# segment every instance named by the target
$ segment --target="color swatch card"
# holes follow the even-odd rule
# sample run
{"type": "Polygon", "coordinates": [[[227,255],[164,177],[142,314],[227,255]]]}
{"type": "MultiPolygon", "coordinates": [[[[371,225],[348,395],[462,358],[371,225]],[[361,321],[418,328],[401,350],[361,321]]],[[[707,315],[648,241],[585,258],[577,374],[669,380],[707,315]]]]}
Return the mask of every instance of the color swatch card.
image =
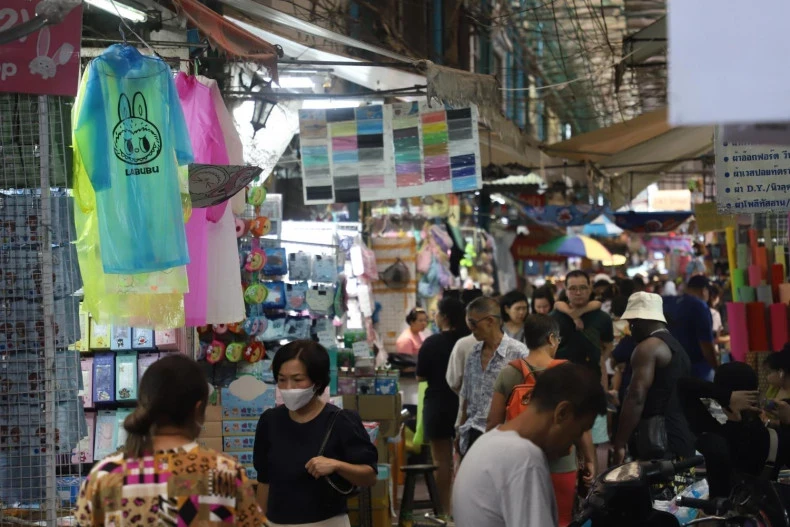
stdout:
{"type": "Polygon", "coordinates": [[[301,148],[305,204],[343,203],[472,191],[482,187],[477,108],[446,109],[440,105],[431,107],[427,103],[408,102],[389,105],[372,106],[350,109],[300,110],[301,148]]]}

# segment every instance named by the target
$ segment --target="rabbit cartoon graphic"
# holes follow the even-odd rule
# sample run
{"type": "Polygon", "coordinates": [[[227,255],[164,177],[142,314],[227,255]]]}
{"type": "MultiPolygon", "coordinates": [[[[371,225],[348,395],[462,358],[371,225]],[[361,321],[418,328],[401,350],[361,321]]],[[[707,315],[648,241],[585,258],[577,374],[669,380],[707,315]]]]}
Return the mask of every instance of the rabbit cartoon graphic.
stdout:
{"type": "Polygon", "coordinates": [[[37,43],[37,55],[29,64],[29,70],[32,75],[39,75],[44,79],[49,79],[54,77],[57,72],[57,66],[65,65],[70,59],[74,51],[74,47],[68,43],[62,44],[52,57],[48,56],[50,44],[50,28],[44,27],[39,32],[37,43]]]}
{"type": "Polygon", "coordinates": [[[115,126],[112,133],[114,144],[114,152],[117,158],[126,163],[134,165],[140,165],[152,162],[160,155],[162,148],[162,140],[160,132],[156,126],[148,120],[147,102],[141,92],[136,92],[131,103],[125,94],[120,95],[118,107],[119,122],[115,126]]]}

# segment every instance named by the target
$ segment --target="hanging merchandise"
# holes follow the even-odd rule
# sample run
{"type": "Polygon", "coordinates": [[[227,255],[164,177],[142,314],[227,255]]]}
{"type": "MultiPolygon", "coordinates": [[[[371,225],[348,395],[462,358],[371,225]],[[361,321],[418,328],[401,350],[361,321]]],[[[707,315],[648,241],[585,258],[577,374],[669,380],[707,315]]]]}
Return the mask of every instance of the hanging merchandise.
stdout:
{"type": "Polygon", "coordinates": [[[473,191],[483,187],[479,147],[477,107],[454,109],[432,107],[426,103],[408,102],[389,105],[376,105],[357,108],[318,110],[299,110],[304,200],[306,204],[344,203],[473,191]]]}
{"type": "Polygon", "coordinates": [[[193,161],[190,140],[170,69],[161,59],[144,56],[134,47],[114,44],[89,64],[79,96],[83,101],[75,113],[74,148],[80,151],[85,171],[96,194],[102,264],[105,272],[118,274],[160,271],[187,264],[189,259],[183,220],[181,189],[177,169],[193,161]]]}
{"type": "Polygon", "coordinates": [[[296,281],[309,280],[311,277],[312,259],[312,255],[302,251],[289,254],[289,279],[292,281],[296,281]]]}
{"type": "MultiPolygon", "coordinates": [[[[74,211],[77,240],[76,245],[81,275],[83,279],[84,307],[98,323],[106,325],[113,324],[120,326],[165,329],[184,326],[184,311],[183,292],[162,293],[158,291],[137,291],[131,288],[127,293],[109,287],[102,261],[103,248],[100,242],[100,217],[98,210],[102,204],[92,185],[88,172],[84,169],[84,152],[75,136],[74,145],[74,211]]],[[[152,280],[160,285],[168,284],[167,290],[178,290],[173,281],[183,281],[185,271],[182,267],[150,274],[157,278],[138,277],[133,275],[135,280],[152,280]]],[[[75,116],[85,114],[83,103],[90,77],[86,74],[82,79],[80,94],[75,102],[74,109],[75,116]]],[[[179,199],[179,213],[177,222],[183,225],[183,218],[189,205],[179,199]]],[[[88,144],[90,153],[94,146],[88,144]]],[[[108,281],[119,280],[117,276],[108,281]]]]}
{"type": "Polygon", "coordinates": [[[282,276],[287,275],[288,271],[287,267],[286,250],[283,248],[270,248],[266,247],[265,252],[266,256],[265,260],[265,264],[263,268],[263,274],[266,276],[282,276]]]}

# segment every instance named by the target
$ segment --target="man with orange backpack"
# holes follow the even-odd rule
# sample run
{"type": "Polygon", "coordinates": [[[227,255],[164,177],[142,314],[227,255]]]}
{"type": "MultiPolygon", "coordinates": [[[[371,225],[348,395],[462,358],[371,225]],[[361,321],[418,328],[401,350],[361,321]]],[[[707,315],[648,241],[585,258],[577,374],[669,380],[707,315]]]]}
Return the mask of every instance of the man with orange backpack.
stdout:
{"type": "MultiPolygon", "coordinates": [[[[530,398],[537,379],[543,371],[568,362],[554,358],[560,343],[559,326],[555,319],[547,315],[535,314],[526,318],[524,326],[524,335],[530,354],[528,358],[514,360],[504,367],[496,381],[486,429],[490,430],[518,416],[528,407],[530,398]]],[[[570,453],[550,463],[551,474],[558,510],[559,526],[562,527],[571,523],[578,471],[576,452],[573,448],[570,453]]],[[[595,473],[595,452],[591,434],[588,430],[577,443],[576,447],[583,453],[585,461],[584,478],[587,484],[591,484],[595,473]]]]}

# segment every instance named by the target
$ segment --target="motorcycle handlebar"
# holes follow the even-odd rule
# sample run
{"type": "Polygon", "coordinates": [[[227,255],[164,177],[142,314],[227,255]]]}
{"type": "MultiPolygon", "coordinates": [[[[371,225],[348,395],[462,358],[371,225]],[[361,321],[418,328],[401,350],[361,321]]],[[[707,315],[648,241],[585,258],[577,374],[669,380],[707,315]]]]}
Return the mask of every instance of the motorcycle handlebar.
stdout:
{"type": "Polygon", "coordinates": [[[673,463],[673,467],[676,473],[682,472],[686,470],[703,464],[705,460],[703,456],[693,456],[675,463],[673,463]]]}

